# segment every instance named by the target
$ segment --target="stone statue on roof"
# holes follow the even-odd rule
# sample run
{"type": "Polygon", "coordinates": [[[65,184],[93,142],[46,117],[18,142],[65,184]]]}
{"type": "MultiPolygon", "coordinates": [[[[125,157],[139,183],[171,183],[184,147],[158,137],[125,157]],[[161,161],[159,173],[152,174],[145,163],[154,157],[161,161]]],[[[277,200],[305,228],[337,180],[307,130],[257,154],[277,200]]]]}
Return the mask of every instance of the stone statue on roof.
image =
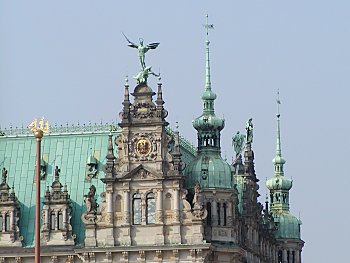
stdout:
{"type": "Polygon", "coordinates": [[[6,183],[7,175],[8,172],[5,167],[4,167],[2,171],[2,183],[6,183]]]}
{"type": "Polygon", "coordinates": [[[153,72],[152,73],[151,67],[146,67],[146,68],[140,71],[136,77],[134,77],[137,81],[138,84],[145,83],[146,83],[149,75],[153,75],[157,77],[161,76],[160,75],[153,72]]]}
{"type": "Polygon", "coordinates": [[[241,153],[243,149],[244,139],[245,141],[245,135],[240,133],[238,130],[237,133],[232,138],[232,145],[236,154],[236,157],[238,157],[241,153]]]}
{"type": "Polygon", "coordinates": [[[126,37],[124,33],[123,34],[124,36],[128,42],[128,45],[129,47],[138,49],[139,57],[142,70],[144,70],[146,69],[145,58],[145,54],[151,49],[156,49],[160,43],[152,43],[145,45],[144,46],[144,41],[141,37],[139,40],[139,45],[136,44],[131,41],[126,37]]]}
{"type": "Polygon", "coordinates": [[[252,118],[251,118],[247,121],[246,126],[246,142],[247,144],[251,144],[253,141],[253,127],[252,118]]]}

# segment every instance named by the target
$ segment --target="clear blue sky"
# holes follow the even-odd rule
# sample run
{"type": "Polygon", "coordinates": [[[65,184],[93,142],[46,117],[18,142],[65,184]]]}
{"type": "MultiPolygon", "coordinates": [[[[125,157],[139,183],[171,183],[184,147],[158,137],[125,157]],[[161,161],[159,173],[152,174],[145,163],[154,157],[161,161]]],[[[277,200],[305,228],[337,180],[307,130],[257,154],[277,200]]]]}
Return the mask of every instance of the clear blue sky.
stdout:
{"type": "MultiPolygon", "coordinates": [[[[296,216],[300,212],[303,223],[302,236],[306,243],[303,254],[304,262],[314,262],[323,263],[348,261],[349,227],[350,217],[348,197],[349,183],[348,157],[350,124],[348,120],[350,76],[350,1],[299,0],[291,1],[259,0],[235,1],[32,1],[0,1],[0,126],[4,127],[26,125],[36,116],[46,116],[52,123],[103,122],[116,120],[121,108],[124,81],[125,75],[135,76],[140,67],[136,51],[127,47],[121,32],[125,32],[135,42],[140,36],[147,42],[159,41],[161,46],[147,54],[146,61],[156,71],[161,70],[165,105],[169,112],[168,120],[172,126],[179,120],[181,134],[195,143],[196,133],[191,124],[192,119],[200,115],[202,107],[200,97],[205,81],[204,31],[205,13],[209,14],[210,22],[215,24],[215,29],[210,32],[211,46],[212,86],[218,97],[216,101],[216,114],[225,117],[227,123],[222,136],[223,155],[232,160],[231,137],[238,130],[244,131],[245,121],[252,116],[255,128],[254,147],[256,158],[256,170],[261,181],[260,190],[263,200],[265,195],[264,179],[273,175],[272,159],[275,151],[275,138],[276,90],[281,89],[282,152],[287,161],[285,169],[286,175],[294,178],[294,186],[291,192],[291,210],[296,216]]],[[[150,78],[149,84],[155,88],[156,78],[150,78]]],[[[132,86],[136,83],[130,80],[132,86]]]]}

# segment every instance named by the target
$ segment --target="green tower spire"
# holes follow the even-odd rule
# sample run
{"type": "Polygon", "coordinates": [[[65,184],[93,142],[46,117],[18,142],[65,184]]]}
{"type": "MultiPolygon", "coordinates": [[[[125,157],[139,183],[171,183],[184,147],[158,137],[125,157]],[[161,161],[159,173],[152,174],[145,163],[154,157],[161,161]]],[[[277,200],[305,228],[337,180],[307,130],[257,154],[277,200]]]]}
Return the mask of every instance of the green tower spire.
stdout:
{"type": "Polygon", "coordinates": [[[193,123],[194,128],[198,131],[198,149],[201,150],[204,149],[202,148],[220,150],[220,132],[224,127],[224,120],[216,116],[215,117],[214,102],[216,98],[216,94],[212,91],[211,86],[210,63],[210,51],[209,30],[214,28],[213,24],[208,24],[208,14],[206,17],[206,23],[204,26],[206,30],[206,38],[205,42],[206,50],[206,73],[205,88],[201,98],[203,102],[203,114],[199,117],[194,120],[193,123]]]}
{"type": "Polygon", "coordinates": [[[282,158],[281,141],[280,116],[279,107],[281,103],[278,97],[277,100],[277,108],[276,121],[277,125],[276,132],[276,155],[272,161],[274,165],[274,176],[266,181],[266,185],[270,192],[270,211],[272,212],[277,228],[276,234],[277,238],[300,238],[300,227],[301,221],[291,214],[289,210],[290,206],[289,199],[289,192],[292,187],[292,180],[284,176],[284,172],[283,168],[286,161],[282,158]]]}
{"type": "Polygon", "coordinates": [[[204,26],[206,30],[205,48],[206,56],[206,65],[205,70],[206,74],[204,91],[201,98],[203,102],[203,111],[202,115],[193,120],[193,127],[197,130],[198,142],[198,154],[194,160],[188,164],[185,170],[186,186],[189,189],[193,188],[196,183],[199,183],[202,189],[215,188],[226,188],[230,189],[234,186],[232,178],[232,170],[230,165],[221,157],[220,136],[221,130],[225,127],[224,119],[216,116],[214,108],[214,102],[216,98],[216,94],[212,91],[210,69],[209,29],[214,29],[213,25],[208,23],[208,14],[206,17],[206,23],[204,26]]]}
{"type": "Polygon", "coordinates": [[[270,195],[271,211],[279,212],[284,211],[289,211],[289,191],[292,187],[292,180],[284,177],[284,172],[283,168],[286,161],[282,158],[281,143],[280,118],[280,114],[279,109],[280,101],[277,97],[277,108],[276,121],[277,125],[276,132],[276,155],[272,161],[274,165],[274,176],[266,182],[267,187],[270,191],[270,195]]]}
{"type": "Polygon", "coordinates": [[[279,106],[281,103],[279,99],[279,93],[278,91],[277,105],[277,109],[276,120],[277,124],[276,135],[276,155],[274,159],[273,158],[274,170],[275,176],[281,175],[279,176],[284,176],[284,174],[283,167],[286,161],[282,157],[281,145],[280,126],[280,117],[279,106]]]}

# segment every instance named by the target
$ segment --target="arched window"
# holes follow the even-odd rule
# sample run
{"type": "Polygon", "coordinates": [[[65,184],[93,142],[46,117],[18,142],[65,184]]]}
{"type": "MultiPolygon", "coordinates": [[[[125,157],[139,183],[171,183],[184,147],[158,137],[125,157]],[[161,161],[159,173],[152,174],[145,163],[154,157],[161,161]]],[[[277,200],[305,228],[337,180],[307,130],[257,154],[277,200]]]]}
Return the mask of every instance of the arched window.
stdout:
{"type": "Polygon", "coordinates": [[[141,224],[141,219],[142,215],[141,208],[141,195],[139,194],[134,194],[133,197],[133,224],[137,225],[141,224]]]}
{"type": "Polygon", "coordinates": [[[116,199],[115,208],[116,212],[122,212],[122,197],[119,195],[117,195],[116,199]]]}
{"type": "Polygon", "coordinates": [[[221,204],[219,203],[217,203],[217,212],[218,222],[217,222],[220,227],[221,224],[221,215],[220,210],[221,204]]]}
{"type": "Polygon", "coordinates": [[[278,252],[278,263],[282,263],[282,252],[280,249],[278,252]]]}
{"type": "Polygon", "coordinates": [[[206,221],[207,226],[211,226],[212,224],[212,207],[210,202],[208,202],[206,208],[208,213],[206,221]]]}
{"type": "Polygon", "coordinates": [[[226,226],[227,224],[227,206],[225,202],[223,205],[223,226],[226,226]]]}
{"type": "Polygon", "coordinates": [[[3,217],[1,213],[0,215],[0,232],[4,231],[3,230],[3,217]]]}
{"type": "Polygon", "coordinates": [[[55,230],[55,213],[56,212],[52,211],[50,213],[50,230],[55,230]]]}
{"type": "Polygon", "coordinates": [[[58,229],[61,230],[63,229],[63,216],[62,211],[59,211],[58,214],[58,219],[57,217],[58,221],[58,225],[57,223],[58,226],[58,229]]]}
{"type": "Polygon", "coordinates": [[[154,194],[152,193],[148,193],[146,199],[146,208],[147,206],[146,214],[147,212],[146,217],[147,221],[145,222],[148,224],[155,224],[155,201],[154,194]]]}

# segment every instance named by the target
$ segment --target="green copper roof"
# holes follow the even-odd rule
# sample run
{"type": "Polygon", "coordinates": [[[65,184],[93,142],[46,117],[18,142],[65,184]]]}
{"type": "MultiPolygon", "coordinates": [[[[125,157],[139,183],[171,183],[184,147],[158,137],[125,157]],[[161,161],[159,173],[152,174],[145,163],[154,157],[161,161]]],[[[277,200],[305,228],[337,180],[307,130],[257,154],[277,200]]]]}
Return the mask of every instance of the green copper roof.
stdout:
{"type": "MultiPolygon", "coordinates": [[[[83,244],[85,231],[85,226],[81,220],[81,216],[85,208],[83,198],[84,194],[87,194],[91,185],[95,185],[98,202],[100,202],[100,195],[104,190],[104,183],[99,179],[105,176],[102,169],[107,154],[108,140],[110,125],[81,125],[78,127],[58,126],[52,127],[50,135],[45,135],[42,140],[42,158],[47,164],[46,180],[41,180],[41,196],[43,197],[47,185],[51,185],[54,180],[54,171],[56,164],[60,169],[60,181],[62,185],[67,184],[67,189],[70,196],[72,207],[72,218],[71,222],[73,229],[73,233],[76,234],[76,244],[83,244]],[[91,181],[86,181],[86,165],[89,158],[91,162],[91,155],[97,161],[98,167],[98,172],[96,178],[92,178],[91,181]]],[[[23,246],[28,247],[32,247],[34,243],[35,189],[34,177],[36,149],[36,141],[34,137],[28,129],[9,129],[5,130],[5,136],[0,136],[0,168],[5,167],[8,171],[8,179],[7,181],[10,186],[14,185],[14,189],[20,203],[20,234],[24,237],[23,246]]],[[[183,161],[187,163],[193,160],[195,149],[186,139],[180,137],[180,144],[183,161]]],[[[112,131],[113,136],[119,134],[119,131],[112,131]]],[[[173,132],[168,130],[170,134],[173,132]]]]}
{"type": "Polygon", "coordinates": [[[277,215],[274,216],[275,226],[276,224],[277,229],[276,234],[276,238],[281,239],[300,239],[300,225],[302,224],[300,220],[295,217],[295,216],[288,212],[284,212],[284,213],[277,215]]]}
{"type": "Polygon", "coordinates": [[[185,184],[187,188],[192,188],[196,182],[199,182],[202,188],[227,188],[231,189],[234,185],[232,173],[232,169],[230,165],[222,159],[220,155],[215,155],[211,152],[207,154],[205,153],[201,153],[189,164],[188,164],[185,170],[185,184]]]}

